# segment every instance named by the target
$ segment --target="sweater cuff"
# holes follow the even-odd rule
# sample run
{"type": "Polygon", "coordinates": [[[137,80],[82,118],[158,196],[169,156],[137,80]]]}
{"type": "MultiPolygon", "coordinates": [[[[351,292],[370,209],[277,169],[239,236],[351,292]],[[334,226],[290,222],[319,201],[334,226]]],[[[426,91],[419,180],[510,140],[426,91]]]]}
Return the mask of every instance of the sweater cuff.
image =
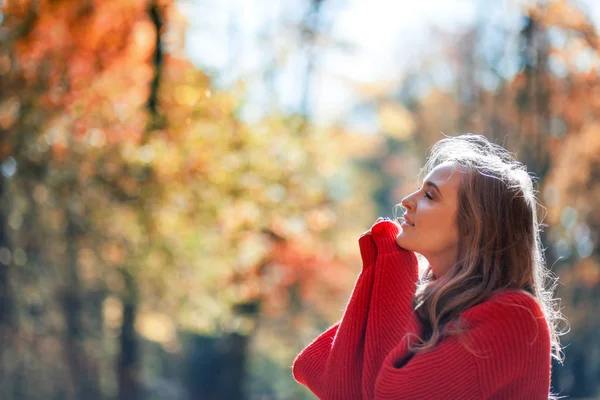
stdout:
{"type": "Polygon", "coordinates": [[[374,225],[371,229],[371,233],[379,254],[385,254],[400,251],[400,246],[396,243],[396,238],[399,232],[399,226],[392,221],[384,220],[374,225]]]}
{"type": "Polygon", "coordinates": [[[377,256],[377,249],[374,241],[371,234],[367,233],[360,237],[358,241],[359,243],[360,252],[363,265],[363,269],[375,263],[377,256]]]}

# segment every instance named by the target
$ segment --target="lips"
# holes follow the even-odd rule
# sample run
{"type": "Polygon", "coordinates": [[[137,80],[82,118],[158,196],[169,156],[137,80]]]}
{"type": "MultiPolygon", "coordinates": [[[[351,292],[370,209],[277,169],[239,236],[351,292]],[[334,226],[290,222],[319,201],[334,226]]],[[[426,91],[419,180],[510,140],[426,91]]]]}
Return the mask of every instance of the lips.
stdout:
{"type": "Polygon", "coordinates": [[[404,214],[403,218],[406,223],[411,226],[414,226],[414,222],[408,217],[405,215],[404,214]]]}

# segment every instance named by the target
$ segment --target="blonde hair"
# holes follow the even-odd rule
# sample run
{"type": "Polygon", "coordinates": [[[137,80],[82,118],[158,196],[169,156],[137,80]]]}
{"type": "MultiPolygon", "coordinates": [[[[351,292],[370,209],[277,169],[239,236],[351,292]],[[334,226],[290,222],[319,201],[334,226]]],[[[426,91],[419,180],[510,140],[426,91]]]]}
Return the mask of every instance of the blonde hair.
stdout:
{"type": "Polygon", "coordinates": [[[537,214],[538,205],[532,179],[524,166],[502,147],[494,144],[481,135],[465,134],[440,140],[431,149],[427,162],[421,171],[422,178],[442,163],[453,163],[462,173],[458,204],[457,221],[459,233],[459,252],[455,266],[437,280],[429,266],[421,272],[414,299],[415,311],[424,327],[425,334],[410,350],[416,353],[432,350],[445,336],[460,333],[464,328],[459,322],[460,313],[484,301],[496,292],[507,289],[525,290],[535,298],[543,311],[550,330],[553,357],[561,363],[563,359],[559,337],[558,321],[564,320],[553,296],[557,281],[553,273],[546,267],[540,237],[540,226],[537,214]]]}

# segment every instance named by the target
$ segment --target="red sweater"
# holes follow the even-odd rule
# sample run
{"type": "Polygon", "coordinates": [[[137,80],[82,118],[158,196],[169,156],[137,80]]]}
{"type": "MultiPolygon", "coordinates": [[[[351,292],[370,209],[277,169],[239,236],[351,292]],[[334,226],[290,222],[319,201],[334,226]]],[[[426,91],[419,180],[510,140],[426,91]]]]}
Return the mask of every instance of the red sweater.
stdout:
{"type": "Polygon", "coordinates": [[[293,375],[298,382],[305,385],[320,399],[338,399],[342,400],[363,399],[548,399],[550,387],[551,355],[549,328],[537,301],[525,292],[507,291],[496,294],[486,301],[469,309],[461,314],[471,328],[465,334],[445,338],[431,351],[411,356],[407,349],[408,333],[422,334],[422,328],[413,311],[412,303],[418,278],[417,260],[413,252],[400,248],[394,240],[399,230],[393,222],[384,221],[376,224],[370,234],[359,238],[359,244],[363,266],[341,321],[322,333],[297,356],[293,366],[293,375]]]}

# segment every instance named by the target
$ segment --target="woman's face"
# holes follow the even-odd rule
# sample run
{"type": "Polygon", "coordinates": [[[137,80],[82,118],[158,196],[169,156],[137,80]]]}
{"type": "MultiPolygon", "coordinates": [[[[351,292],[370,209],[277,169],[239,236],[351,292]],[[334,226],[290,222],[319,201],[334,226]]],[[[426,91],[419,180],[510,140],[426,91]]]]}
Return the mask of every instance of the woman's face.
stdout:
{"type": "Polygon", "coordinates": [[[403,199],[401,203],[406,209],[404,216],[404,221],[401,225],[401,231],[396,240],[401,247],[422,254],[429,262],[436,278],[440,278],[455,262],[458,255],[458,227],[457,223],[458,195],[462,173],[451,163],[443,163],[438,166],[425,178],[423,186],[418,190],[403,199]]]}

